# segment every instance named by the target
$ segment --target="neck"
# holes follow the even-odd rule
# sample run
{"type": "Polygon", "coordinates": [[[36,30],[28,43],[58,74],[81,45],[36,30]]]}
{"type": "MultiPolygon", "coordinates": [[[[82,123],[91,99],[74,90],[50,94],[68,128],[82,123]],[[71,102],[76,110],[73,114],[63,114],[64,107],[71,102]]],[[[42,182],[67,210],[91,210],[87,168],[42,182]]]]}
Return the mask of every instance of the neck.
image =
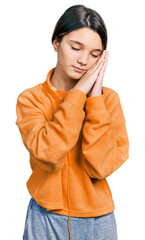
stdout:
{"type": "Polygon", "coordinates": [[[53,86],[58,89],[61,90],[68,91],[74,87],[78,81],[76,80],[75,80],[68,78],[60,68],[58,65],[57,65],[52,76],[50,80],[52,85],[53,86]]]}

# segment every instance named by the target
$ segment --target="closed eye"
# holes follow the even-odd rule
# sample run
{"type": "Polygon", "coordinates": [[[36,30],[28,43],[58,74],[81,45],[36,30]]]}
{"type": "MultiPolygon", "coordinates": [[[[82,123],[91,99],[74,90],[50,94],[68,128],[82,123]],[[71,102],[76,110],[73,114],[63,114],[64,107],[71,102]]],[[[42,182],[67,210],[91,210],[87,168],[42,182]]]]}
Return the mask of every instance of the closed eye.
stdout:
{"type": "Polygon", "coordinates": [[[75,50],[81,50],[73,47],[72,47],[71,48],[75,50]]]}
{"type": "MultiPolygon", "coordinates": [[[[72,49],[75,50],[81,50],[79,49],[75,48],[71,46],[72,49]]],[[[93,57],[97,58],[98,56],[92,54],[93,57]]]]}

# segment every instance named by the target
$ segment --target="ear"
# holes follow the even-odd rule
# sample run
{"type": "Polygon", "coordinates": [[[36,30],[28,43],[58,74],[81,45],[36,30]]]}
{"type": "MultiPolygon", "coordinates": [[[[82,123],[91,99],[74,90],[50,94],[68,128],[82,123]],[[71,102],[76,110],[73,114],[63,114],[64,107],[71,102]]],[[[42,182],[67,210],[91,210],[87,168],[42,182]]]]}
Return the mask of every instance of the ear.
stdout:
{"type": "Polygon", "coordinates": [[[53,42],[53,46],[55,51],[58,52],[59,44],[60,44],[57,40],[57,38],[55,38],[53,42]]]}

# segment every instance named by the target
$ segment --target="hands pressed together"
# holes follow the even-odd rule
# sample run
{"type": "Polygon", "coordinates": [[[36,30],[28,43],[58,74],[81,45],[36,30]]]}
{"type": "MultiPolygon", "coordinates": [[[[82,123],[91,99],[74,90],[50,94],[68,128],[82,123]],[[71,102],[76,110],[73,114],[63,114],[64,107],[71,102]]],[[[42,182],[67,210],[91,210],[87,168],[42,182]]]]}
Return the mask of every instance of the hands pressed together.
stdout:
{"type": "Polygon", "coordinates": [[[74,88],[76,88],[82,90],[87,96],[88,97],[96,96],[101,95],[102,89],[102,88],[103,79],[105,71],[108,61],[109,52],[105,50],[104,50],[100,57],[100,59],[86,72],[75,86],[74,88]]]}

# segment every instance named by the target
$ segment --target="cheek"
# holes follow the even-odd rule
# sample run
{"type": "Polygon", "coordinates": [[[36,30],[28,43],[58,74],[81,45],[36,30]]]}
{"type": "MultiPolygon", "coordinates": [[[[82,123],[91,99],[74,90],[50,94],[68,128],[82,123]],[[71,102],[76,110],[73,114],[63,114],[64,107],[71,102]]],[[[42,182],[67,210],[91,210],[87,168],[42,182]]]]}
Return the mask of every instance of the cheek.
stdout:
{"type": "Polygon", "coordinates": [[[62,49],[61,48],[60,55],[60,56],[63,60],[68,62],[75,61],[77,60],[79,53],[77,51],[73,51],[69,46],[68,48],[62,49]]]}

